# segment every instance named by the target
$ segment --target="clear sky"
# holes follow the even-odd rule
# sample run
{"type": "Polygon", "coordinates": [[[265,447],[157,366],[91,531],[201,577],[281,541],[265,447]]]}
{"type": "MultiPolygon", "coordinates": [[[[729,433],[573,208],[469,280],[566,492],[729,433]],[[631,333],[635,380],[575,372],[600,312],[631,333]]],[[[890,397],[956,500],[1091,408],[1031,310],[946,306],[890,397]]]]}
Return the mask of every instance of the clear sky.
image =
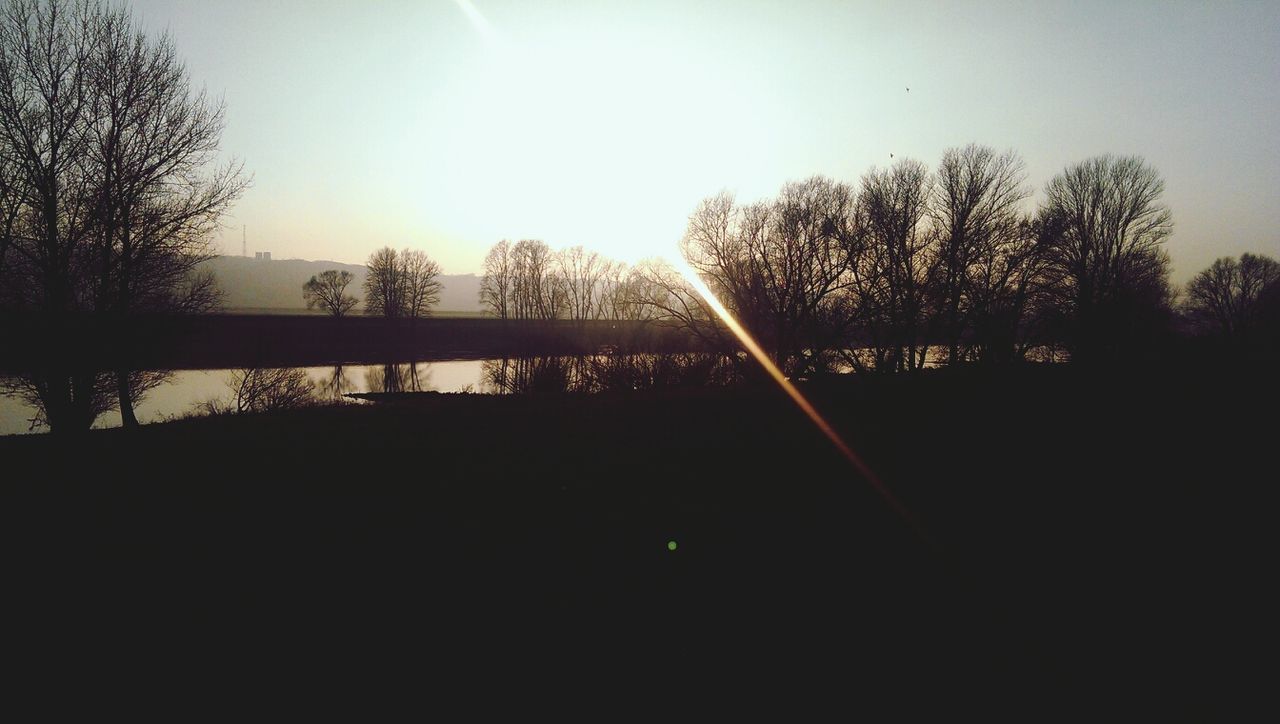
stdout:
{"type": "Polygon", "coordinates": [[[1163,174],[1176,228],[1169,245],[1179,282],[1220,256],[1250,251],[1280,255],[1280,2],[876,2],[705,0],[289,0],[133,0],[134,12],[148,27],[171,32],[195,83],[225,97],[228,109],[224,151],[243,160],[255,179],[219,242],[224,253],[240,254],[241,225],[247,226],[249,251],[271,251],[275,258],[330,259],[358,264],[381,245],[420,247],[442,263],[446,273],[478,272],[488,246],[501,238],[541,238],[556,247],[580,244],[629,261],[673,250],[697,201],[726,188],[748,201],[773,194],[786,181],[819,173],[855,183],[869,167],[912,156],[934,168],[947,147],[977,142],[1020,152],[1036,190],[1066,165],[1103,152],[1142,155],[1163,174]]]}

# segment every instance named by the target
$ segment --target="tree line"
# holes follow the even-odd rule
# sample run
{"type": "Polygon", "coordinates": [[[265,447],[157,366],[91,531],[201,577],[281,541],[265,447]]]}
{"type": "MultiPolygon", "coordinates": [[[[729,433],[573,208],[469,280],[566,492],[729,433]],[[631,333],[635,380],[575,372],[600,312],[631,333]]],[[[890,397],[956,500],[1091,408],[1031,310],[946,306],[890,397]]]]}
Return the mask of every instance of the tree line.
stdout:
{"type": "MultiPolygon", "coordinates": [[[[935,170],[911,158],[865,173],[856,186],[820,176],[786,184],[775,198],[742,205],[726,192],[703,200],[691,215],[680,248],[687,264],[788,374],[802,376],[842,369],[887,372],[917,371],[929,362],[1012,362],[1048,352],[1078,361],[1103,361],[1131,355],[1184,327],[1215,335],[1254,336],[1269,317],[1260,310],[1278,295],[1274,260],[1247,254],[1238,262],[1226,258],[1196,277],[1179,303],[1164,243],[1172,231],[1171,211],[1161,201],[1164,184],[1157,171],[1140,158],[1103,155],[1069,166],[1046,184],[1043,201],[1032,209],[1024,162],[1015,152],[970,145],[947,150],[935,170]]],[[[576,247],[556,252],[539,240],[497,243],[486,256],[480,300],[490,315],[507,319],[654,319],[681,326],[718,350],[734,350],[737,343],[681,272],[658,259],[630,267],[576,247]]]]}
{"type": "Polygon", "coordinates": [[[505,239],[494,245],[486,255],[479,294],[481,303],[489,314],[501,319],[534,320],[564,319],[581,321],[597,319],[644,319],[651,311],[642,304],[640,292],[643,281],[638,270],[578,246],[555,251],[543,241],[526,239],[513,243],[505,239]]]}
{"type": "MultiPolygon", "coordinates": [[[[423,251],[408,248],[398,251],[390,247],[385,247],[372,253],[366,264],[367,272],[363,285],[364,299],[364,312],[369,315],[395,319],[405,318],[412,319],[430,316],[431,308],[439,303],[442,285],[438,278],[442,268],[423,251]]],[[[313,276],[303,286],[303,296],[308,309],[320,309],[335,317],[345,316],[361,302],[345,292],[355,276],[344,270],[327,270],[313,276]]]]}

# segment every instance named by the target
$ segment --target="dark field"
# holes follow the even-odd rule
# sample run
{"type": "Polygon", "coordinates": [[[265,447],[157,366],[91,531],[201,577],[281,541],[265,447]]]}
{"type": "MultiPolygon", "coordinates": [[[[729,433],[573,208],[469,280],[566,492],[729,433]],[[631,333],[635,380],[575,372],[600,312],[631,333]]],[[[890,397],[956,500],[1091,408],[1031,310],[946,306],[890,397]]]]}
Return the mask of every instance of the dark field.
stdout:
{"type": "Polygon", "coordinates": [[[413,320],[358,316],[338,318],[301,314],[217,314],[200,316],[139,318],[118,326],[94,317],[69,317],[57,325],[35,316],[0,315],[0,371],[23,371],[40,368],[131,369],[149,370],[305,366],[332,364],[380,363],[389,360],[473,359],[514,355],[557,355],[593,353],[605,345],[643,352],[675,352],[697,348],[689,336],[659,322],[532,320],[503,320],[473,316],[433,317],[413,320]]]}
{"type": "Polygon", "coordinates": [[[1274,425],[1255,426],[1245,409],[1275,410],[1276,392],[1259,371],[1239,370],[1228,383],[1173,372],[1091,375],[1077,368],[1031,366],[992,373],[939,371],[901,379],[848,379],[805,390],[924,524],[932,543],[917,539],[784,397],[770,389],[557,397],[422,394],[383,404],[192,420],[60,441],[50,436],[0,439],[5,465],[3,524],[11,623],[35,639],[30,670],[70,681],[111,673],[146,688],[252,680],[268,687],[360,676],[445,690],[461,679],[501,700],[520,684],[538,684],[541,698],[572,707],[604,694],[610,715],[643,707],[724,715],[772,704],[801,717],[864,718],[883,707],[900,716],[1019,720],[1214,720],[1227,715],[1253,680],[1245,663],[1264,613],[1270,567],[1255,500],[1274,470],[1274,425]]]}

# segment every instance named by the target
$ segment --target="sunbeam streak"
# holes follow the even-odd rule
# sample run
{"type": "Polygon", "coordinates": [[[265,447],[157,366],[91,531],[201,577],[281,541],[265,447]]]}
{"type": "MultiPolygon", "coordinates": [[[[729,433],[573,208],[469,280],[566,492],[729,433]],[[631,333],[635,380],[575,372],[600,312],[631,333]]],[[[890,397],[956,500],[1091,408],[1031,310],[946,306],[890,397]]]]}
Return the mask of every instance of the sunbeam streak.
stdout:
{"type": "Polygon", "coordinates": [[[497,44],[499,39],[497,34],[493,27],[488,20],[470,0],[454,0],[455,4],[459,7],[476,29],[485,41],[491,44],[497,44]]]}
{"type": "Polygon", "coordinates": [[[695,271],[681,259],[677,267],[717,316],[731,331],[748,352],[769,374],[813,423],[876,491],[895,513],[899,515],[916,534],[926,541],[930,539],[917,519],[893,494],[873,470],[851,449],[818,411],[781,371],[747,331],[725,307],[695,271]]]}

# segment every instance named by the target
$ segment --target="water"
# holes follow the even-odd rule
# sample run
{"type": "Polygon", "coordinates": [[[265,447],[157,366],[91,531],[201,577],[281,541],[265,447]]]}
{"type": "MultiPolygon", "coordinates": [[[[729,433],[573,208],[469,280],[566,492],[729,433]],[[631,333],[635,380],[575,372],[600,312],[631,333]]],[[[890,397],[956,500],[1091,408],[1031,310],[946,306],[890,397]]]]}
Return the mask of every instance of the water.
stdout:
{"type": "MultiPolygon", "coordinates": [[[[703,353],[620,353],[615,351],[596,355],[470,359],[384,364],[358,364],[300,367],[315,386],[315,396],[322,401],[341,401],[350,393],[435,391],[439,392],[518,393],[596,392],[656,388],[717,386],[734,382],[740,372],[728,356],[703,353]]],[[[219,401],[222,407],[234,407],[233,369],[173,370],[163,382],[149,391],[134,412],[143,425],[192,414],[204,414],[200,409],[207,401],[219,401]]],[[[48,431],[47,425],[31,425],[38,411],[18,394],[6,394],[0,378],[0,435],[48,431]]],[[[119,411],[111,410],[97,417],[94,428],[116,427],[121,424],[119,411]]],[[[945,364],[945,350],[936,346],[927,351],[926,369],[945,364]]],[[[848,373],[854,370],[848,364],[837,364],[832,371],[848,373]]]]}
{"type": "MultiPolygon", "coordinates": [[[[366,392],[470,392],[500,394],[537,393],[582,393],[731,384],[737,377],[734,361],[723,355],[700,353],[620,353],[616,351],[597,355],[549,356],[299,367],[313,383],[313,396],[321,401],[345,401],[348,394],[366,392]]],[[[235,410],[235,393],[232,387],[236,369],[215,369],[148,373],[162,378],[134,389],[150,389],[134,410],[139,422],[145,424],[193,414],[205,414],[206,403],[216,402],[218,408],[235,410]]],[[[21,393],[4,394],[0,386],[0,435],[49,431],[46,425],[32,425],[38,411],[21,393]]],[[[121,425],[119,410],[109,410],[98,417],[93,427],[112,427],[121,425]]],[[[107,376],[99,400],[115,401],[113,379],[107,376]]]]}
{"type": "MultiPolygon", "coordinates": [[[[483,377],[485,360],[450,360],[393,365],[346,365],[303,368],[314,383],[320,399],[338,399],[344,394],[384,390],[389,366],[402,390],[451,392],[480,391],[484,383],[483,377]]],[[[228,369],[173,371],[168,381],[151,390],[134,411],[140,423],[156,422],[190,413],[199,405],[209,400],[231,400],[233,393],[228,383],[234,370],[228,369]]],[[[47,432],[47,426],[30,427],[36,410],[15,394],[0,394],[0,435],[47,432]]],[[[95,428],[118,427],[121,423],[119,411],[113,410],[100,416],[94,424],[95,428]]]]}

